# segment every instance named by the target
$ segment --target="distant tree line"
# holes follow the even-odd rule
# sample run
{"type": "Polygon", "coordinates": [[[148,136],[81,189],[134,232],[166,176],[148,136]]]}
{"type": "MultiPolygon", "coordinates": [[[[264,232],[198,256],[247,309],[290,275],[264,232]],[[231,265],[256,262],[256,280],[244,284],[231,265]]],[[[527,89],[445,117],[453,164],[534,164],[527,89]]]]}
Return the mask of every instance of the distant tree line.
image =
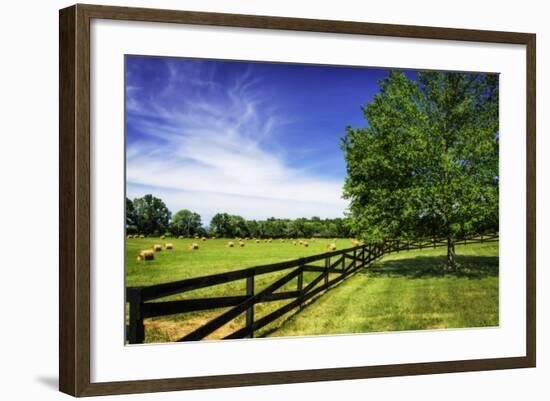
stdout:
{"type": "Polygon", "coordinates": [[[199,214],[186,209],[179,210],[173,216],[162,200],[150,194],[132,200],[126,198],[126,228],[128,234],[140,234],[156,236],[164,234],[189,237],[199,236],[222,237],[227,238],[238,237],[277,238],[281,237],[294,238],[315,236],[320,237],[351,237],[349,221],[345,218],[322,219],[318,217],[290,219],[269,218],[265,220],[247,220],[241,216],[224,213],[218,213],[214,215],[208,228],[204,227],[199,214]]]}
{"type": "Polygon", "coordinates": [[[323,219],[319,217],[288,219],[269,218],[266,220],[246,220],[240,216],[223,213],[218,213],[212,218],[209,229],[211,234],[220,237],[244,237],[267,238],[276,238],[283,237],[290,238],[309,237],[313,236],[322,237],[348,237],[350,234],[350,230],[347,220],[343,218],[323,219]]]}

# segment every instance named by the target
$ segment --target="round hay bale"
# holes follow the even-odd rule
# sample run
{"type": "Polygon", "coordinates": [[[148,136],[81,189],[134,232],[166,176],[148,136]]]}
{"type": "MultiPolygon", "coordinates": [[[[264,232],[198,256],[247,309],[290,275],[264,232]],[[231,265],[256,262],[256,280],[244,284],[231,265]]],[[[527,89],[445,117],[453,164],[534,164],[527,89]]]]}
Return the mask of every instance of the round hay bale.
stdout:
{"type": "Polygon", "coordinates": [[[206,241],[207,238],[206,237],[202,237],[201,239],[202,241],[206,241]]]}
{"type": "Polygon", "coordinates": [[[153,250],[156,252],[158,252],[162,250],[162,246],[159,244],[154,244],[153,246],[153,250]]]}
{"type": "Polygon", "coordinates": [[[234,247],[234,243],[232,242],[228,242],[227,245],[227,247],[234,247]]]}
{"type": "Polygon", "coordinates": [[[171,243],[166,243],[165,245],[165,249],[168,250],[172,250],[173,248],[173,244],[171,243]]]}
{"type": "Polygon", "coordinates": [[[245,245],[245,243],[241,241],[240,240],[239,245],[240,247],[244,247],[245,245]]]}
{"type": "Polygon", "coordinates": [[[293,245],[296,246],[297,244],[297,242],[295,241],[293,241],[293,245]]]}
{"type": "Polygon", "coordinates": [[[141,239],[145,238],[144,234],[140,234],[139,237],[141,239]]]}
{"type": "Polygon", "coordinates": [[[185,238],[181,235],[179,235],[178,238],[180,240],[185,238]]]}
{"type": "Polygon", "coordinates": [[[326,247],[327,251],[335,251],[336,249],[336,244],[334,243],[330,243],[329,245],[328,243],[326,247]]]}
{"type": "Polygon", "coordinates": [[[134,238],[133,237],[133,235],[127,235],[127,240],[130,239],[134,238]]]}
{"type": "Polygon", "coordinates": [[[310,245],[306,242],[304,242],[303,245],[304,247],[308,247],[310,245]]]}
{"type": "Polygon", "coordinates": [[[258,240],[255,240],[256,243],[260,243],[260,240],[256,239],[258,240]]]}
{"type": "Polygon", "coordinates": [[[199,249],[199,245],[196,243],[192,243],[189,247],[190,250],[197,250],[199,249]]]}
{"type": "Polygon", "coordinates": [[[148,250],[144,250],[140,251],[138,255],[137,260],[140,261],[154,260],[154,251],[149,249],[148,250]]]}

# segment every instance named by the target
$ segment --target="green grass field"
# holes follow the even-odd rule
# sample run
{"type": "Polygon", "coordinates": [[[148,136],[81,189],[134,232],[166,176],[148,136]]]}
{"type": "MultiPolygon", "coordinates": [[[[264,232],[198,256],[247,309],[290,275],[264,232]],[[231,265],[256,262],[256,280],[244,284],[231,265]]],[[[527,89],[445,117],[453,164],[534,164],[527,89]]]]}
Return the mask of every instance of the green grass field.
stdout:
{"type": "MultiPolygon", "coordinates": [[[[287,239],[283,242],[275,239],[270,243],[261,242],[257,243],[252,240],[245,241],[245,247],[240,247],[235,239],[209,239],[205,241],[186,239],[173,239],[145,238],[126,240],[126,286],[144,286],[230,271],[260,265],[285,261],[326,252],[325,246],[334,240],[307,240],[308,246],[293,245],[293,241],[287,239]],[[136,257],[140,250],[151,248],[155,244],[163,245],[168,242],[174,244],[174,249],[156,252],[154,261],[137,261],[136,257]],[[199,244],[199,250],[189,250],[189,245],[194,242],[199,244]],[[226,246],[229,241],[233,241],[236,247],[230,248],[226,246]]],[[[174,341],[228,309],[218,309],[214,311],[206,311],[174,315],[145,320],[146,334],[145,342],[159,342],[174,341]]],[[[175,300],[199,297],[208,297],[242,295],[246,293],[244,279],[234,282],[171,296],[161,300],[175,300]]],[[[242,327],[244,323],[244,316],[240,316],[208,337],[210,339],[220,338],[242,327]]],[[[289,271],[283,271],[259,276],[255,279],[255,291],[261,290],[289,271]]],[[[288,300],[255,305],[255,316],[259,318],[289,302],[288,300]]],[[[352,246],[349,239],[336,239],[338,249],[348,248],[352,246]]],[[[281,291],[296,289],[296,279],[281,288],[281,291]]],[[[319,273],[305,273],[304,278],[305,285],[319,273]]],[[[263,330],[257,334],[262,335],[263,330]]]]}
{"type": "Polygon", "coordinates": [[[388,255],[344,282],[313,302],[301,312],[292,316],[270,335],[275,336],[288,336],[355,333],[433,329],[499,326],[498,242],[482,244],[458,245],[456,249],[461,270],[455,273],[443,273],[440,267],[444,264],[446,249],[442,248],[414,251],[406,251],[388,255]]]}
{"type": "MultiPolygon", "coordinates": [[[[460,273],[441,273],[445,248],[403,252],[386,256],[367,270],[358,273],[310,302],[299,312],[290,314],[257,332],[255,336],[288,336],[465,327],[498,326],[498,243],[457,245],[458,262],[463,266],[460,273]]],[[[248,239],[242,249],[234,239],[235,248],[227,248],[228,239],[189,240],[146,238],[128,240],[126,250],[126,286],[143,286],[240,269],[257,265],[273,263],[325,252],[329,240],[308,240],[309,247],[293,245],[291,240],[256,243],[248,239]],[[166,242],[174,243],[174,249],[157,252],[153,261],[140,262],[135,259],[139,251],[166,242]],[[187,249],[192,242],[198,242],[200,249],[194,251],[187,249]]],[[[197,312],[154,318],[145,320],[146,334],[145,342],[159,342],[174,341],[228,309],[219,309],[215,311],[197,312]]],[[[166,299],[179,299],[245,294],[245,280],[235,282],[176,295],[166,299]]],[[[240,316],[207,338],[221,338],[244,325],[244,316],[240,316]]],[[[280,301],[255,305],[255,317],[259,318],[290,301],[280,301]]],[[[256,292],[287,272],[279,272],[256,277],[256,292]]],[[[351,247],[350,239],[337,239],[338,250],[351,247]]],[[[303,280],[305,285],[319,273],[306,273],[303,280]]],[[[294,279],[281,290],[295,289],[296,283],[294,279]]]]}

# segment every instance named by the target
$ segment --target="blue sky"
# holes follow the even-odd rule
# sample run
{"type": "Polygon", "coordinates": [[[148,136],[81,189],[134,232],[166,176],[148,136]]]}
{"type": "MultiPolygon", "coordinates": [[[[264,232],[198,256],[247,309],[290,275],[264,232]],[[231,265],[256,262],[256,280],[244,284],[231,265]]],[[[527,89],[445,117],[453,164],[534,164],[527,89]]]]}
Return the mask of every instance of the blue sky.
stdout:
{"type": "MultiPolygon", "coordinates": [[[[184,208],[200,213],[206,225],[217,211],[238,214],[248,219],[289,218],[319,216],[323,218],[343,216],[347,203],[341,196],[346,170],[340,143],[347,125],[361,127],[367,125],[360,107],[370,102],[379,88],[377,81],[389,73],[383,69],[276,63],[264,63],[139,56],[126,56],[126,128],[127,196],[133,199],[150,193],[163,199],[172,213],[184,208]]],[[[406,72],[412,78],[415,72],[406,72]]]]}

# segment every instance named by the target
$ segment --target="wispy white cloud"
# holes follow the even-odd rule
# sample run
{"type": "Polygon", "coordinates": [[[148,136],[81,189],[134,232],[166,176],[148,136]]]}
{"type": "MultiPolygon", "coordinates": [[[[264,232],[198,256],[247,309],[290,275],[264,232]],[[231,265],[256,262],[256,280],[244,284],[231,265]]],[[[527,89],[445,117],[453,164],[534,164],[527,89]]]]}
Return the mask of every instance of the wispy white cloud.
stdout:
{"type": "Polygon", "coordinates": [[[247,218],[318,216],[325,217],[342,216],[347,203],[341,199],[342,180],[324,178],[313,166],[290,167],[283,148],[276,146],[276,136],[288,123],[288,119],[278,114],[276,107],[261,90],[261,83],[249,69],[227,86],[215,82],[215,71],[211,68],[199,68],[194,64],[168,62],[169,77],[165,85],[153,94],[134,88],[127,92],[127,111],[130,124],[141,132],[140,140],[130,141],[127,150],[127,170],[128,196],[135,197],[151,192],[165,200],[172,211],[187,207],[200,213],[206,221],[216,212],[228,212],[242,215],[247,218]]]}

